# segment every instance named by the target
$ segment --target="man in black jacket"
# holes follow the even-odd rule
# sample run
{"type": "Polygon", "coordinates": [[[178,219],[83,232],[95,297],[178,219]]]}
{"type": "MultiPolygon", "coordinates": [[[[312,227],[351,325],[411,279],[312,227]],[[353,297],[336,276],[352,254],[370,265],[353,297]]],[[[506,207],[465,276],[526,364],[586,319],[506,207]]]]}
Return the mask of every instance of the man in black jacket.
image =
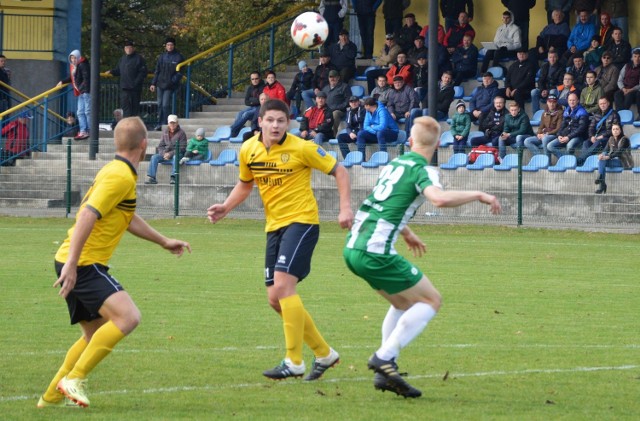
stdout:
{"type": "Polygon", "coordinates": [[[150,92],[157,92],[159,123],[155,128],[159,132],[162,128],[161,124],[166,121],[172,110],[173,95],[178,88],[182,78],[182,74],[176,70],[176,66],[184,60],[182,54],[177,51],[175,47],[176,42],[175,38],[169,37],[165,39],[165,47],[166,51],[158,57],[153,79],[150,86],[150,92]]]}
{"type": "Polygon", "coordinates": [[[260,104],[259,98],[264,88],[265,84],[258,71],[255,71],[250,74],[250,84],[247,88],[245,95],[245,105],[249,108],[239,111],[234,122],[231,126],[231,137],[236,137],[247,122],[252,120],[258,112],[260,104]]]}
{"type": "Polygon", "coordinates": [[[147,74],[147,68],[145,59],[137,53],[133,42],[129,40],[125,42],[124,49],[125,54],[120,59],[116,67],[105,73],[120,77],[120,102],[123,113],[123,118],[140,115],[140,103],[142,86],[147,74]]]}
{"type": "Polygon", "coordinates": [[[535,87],[535,72],[532,63],[528,59],[528,50],[522,46],[517,53],[517,61],[510,66],[505,79],[505,97],[516,101],[519,105],[521,109],[524,109],[525,101],[530,98],[532,89],[535,87]]]}

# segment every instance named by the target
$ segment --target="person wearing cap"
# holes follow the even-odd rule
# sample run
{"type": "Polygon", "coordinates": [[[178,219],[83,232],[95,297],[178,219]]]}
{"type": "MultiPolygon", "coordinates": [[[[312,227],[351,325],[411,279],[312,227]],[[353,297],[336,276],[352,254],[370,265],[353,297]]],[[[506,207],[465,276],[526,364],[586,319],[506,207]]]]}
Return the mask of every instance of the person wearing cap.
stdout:
{"type": "Polygon", "coordinates": [[[145,59],[136,52],[133,41],[129,40],[124,43],[124,54],[114,68],[104,73],[119,77],[120,99],[120,103],[123,113],[123,117],[138,116],[140,113],[140,104],[142,88],[148,72],[145,59]]]}
{"type": "Polygon", "coordinates": [[[458,23],[458,19],[460,12],[466,12],[471,22],[474,16],[474,5],[473,0],[440,0],[440,10],[445,23],[445,31],[449,30],[450,28],[458,23]]]}
{"type": "Polygon", "coordinates": [[[316,105],[306,110],[301,120],[299,129],[300,133],[299,137],[308,140],[313,140],[316,144],[321,145],[325,142],[334,137],[334,122],[332,110],[327,105],[327,95],[324,91],[320,91],[316,96],[316,105]]]}
{"type": "Polygon", "coordinates": [[[404,80],[405,84],[412,86],[413,84],[413,66],[408,62],[406,52],[400,52],[397,56],[397,61],[391,65],[389,69],[386,74],[388,83],[392,85],[394,80],[397,76],[401,76],[404,80]]]}
{"type": "Polygon", "coordinates": [[[413,88],[417,95],[420,102],[424,101],[426,97],[428,90],[428,71],[427,54],[422,53],[417,56],[417,63],[413,67],[412,72],[413,88]]]}
{"type": "Polygon", "coordinates": [[[304,60],[300,60],[298,63],[299,72],[294,77],[291,87],[287,93],[287,99],[293,103],[291,107],[292,114],[295,118],[301,113],[302,93],[306,90],[312,89],[313,77],[314,75],[312,71],[304,60]]]}
{"type": "Polygon", "coordinates": [[[189,139],[184,156],[180,159],[179,164],[182,165],[191,160],[204,160],[208,157],[209,153],[208,145],[208,141],[205,137],[205,128],[199,128],[195,131],[195,135],[193,138],[189,139]]]}
{"type": "Polygon", "coordinates": [[[329,73],[329,84],[322,89],[322,92],[326,93],[327,97],[327,101],[326,102],[328,107],[333,113],[333,134],[337,133],[339,126],[343,119],[348,105],[348,99],[351,95],[351,89],[347,84],[341,81],[340,74],[337,70],[331,70],[329,73]]]}
{"type": "Polygon", "coordinates": [[[489,111],[493,105],[493,100],[499,92],[499,88],[498,83],[491,72],[487,72],[482,75],[482,84],[473,90],[469,104],[472,121],[474,122],[481,118],[481,114],[489,112],[489,111]]]}
{"type": "Polygon", "coordinates": [[[629,42],[624,39],[622,29],[618,28],[614,28],[612,32],[611,39],[604,45],[604,49],[610,52],[612,59],[612,64],[616,66],[618,69],[622,69],[629,61],[631,57],[632,48],[629,42]]]}
{"type": "Polygon", "coordinates": [[[547,145],[547,151],[558,158],[566,154],[572,156],[574,152],[588,137],[589,114],[579,103],[579,97],[574,91],[568,95],[568,104],[563,113],[563,119],[561,127],[557,133],[557,139],[550,141],[547,145]]]}
{"type": "Polygon", "coordinates": [[[349,106],[347,109],[345,121],[346,125],[345,129],[337,135],[338,144],[343,158],[345,158],[350,151],[348,144],[356,142],[358,132],[362,130],[366,114],[366,111],[360,100],[357,96],[351,96],[349,100],[349,106]]]}
{"type": "Polygon", "coordinates": [[[67,83],[71,83],[74,94],[77,98],[77,110],[76,112],[79,124],[79,132],[73,139],[82,140],[89,138],[89,134],[91,114],[91,99],[90,92],[91,88],[90,71],[90,65],[88,60],[81,56],[80,50],[74,50],[68,55],[69,69],[69,77],[63,80],[58,82],[57,86],[67,83]]]}
{"type": "Polygon", "coordinates": [[[414,40],[420,35],[422,28],[416,21],[415,14],[411,13],[407,13],[404,17],[404,21],[405,23],[401,29],[397,33],[397,41],[403,51],[407,51],[412,48],[414,44],[414,40]]]}
{"type": "Polygon", "coordinates": [[[331,58],[331,62],[335,65],[341,76],[343,82],[348,83],[354,77],[356,70],[356,66],[357,46],[349,38],[349,33],[346,29],[342,29],[339,33],[339,38],[337,43],[332,44],[327,48],[331,58]]]}
{"type": "Polygon", "coordinates": [[[362,59],[371,59],[373,55],[376,14],[376,10],[380,4],[380,0],[352,0],[353,8],[357,16],[359,31],[362,44],[362,59]]]}
{"type": "Polygon", "coordinates": [[[1,133],[5,140],[4,147],[0,151],[0,163],[4,166],[15,166],[15,160],[28,154],[29,146],[29,134],[28,121],[34,118],[29,111],[23,111],[18,116],[3,127],[1,133]]]}
{"type": "Polygon", "coordinates": [[[363,155],[363,158],[366,162],[366,143],[378,143],[380,151],[387,151],[387,144],[391,144],[397,141],[399,129],[398,125],[385,106],[371,97],[364,98],[364,105],[366,112],[362,130],[358,132],[356,140],[357,148],[363,155]]]}
{"type": "Polygon", "coordinates": [[[614,95],[614,101],[616,110],[630,110],[632,105],[636,103],[637,111],[640,115],[640,47],[633,50],[631,61],[622,68],[619,74],[617,85],[619,89],[614,95]]]}
{"type": "Polygon", "coordinates": [[[532,107],[532,114],[535,114],[540,108],[540,102],[543,101],[545,102],[551,90],[556,89],[557,86],[562,84],[562,79],[565,72],[565,67],[561,66],[558,60],[558,53],[554,50],[550,50],[547,55],[547,62],[543,63],[540,69],[540,76],[537,82],[538,86],[531,91],[532,107]]]}
{"type": "Polygon", "coordinates": [[[158,115],[158,125],[154,128],[159,132],[162,128],[162,124],[168,117],[171,113],[173,104],[173,97],[180,84],[183,76],[176,68],[178,64],[184,61],[184,57],[176,48],[176,40],[172,37],[167,37],[164,44],[165,50],[158,58],[149,90],[157,93],[158,115]]]}
{"type": "Polygon", "coordinates": [[[529,117],[526,114],[520,107],[518,103],[514,101],[511,101],[508,107],[509,112],[505,116],[504,124],[502,133],[498,138],[497,144],[493,144],[494,147],[497,146],[499,151],[499,155],[502,160],[506,155],[506,147],[511,146],[515,148],[522,148],[524,139],[533,135],[533,131],[531,126],[529,117]]]}
{"type": "Polygon", "coordinates": [[[177,115],[172,114],[167,117],[168,126],[163,133],[160,141],[156,149],[156,153],[151,157],[147,172],[147,179],[144,184],[157,184],[156,174],[158,165],[162,162],[172,162],[172,172],[170,178],[170,184],[175,184],[176,162],[174,157],[177,152],[181,158],[184,155],[187,144],[187,136],[183,129],[180,127],[177,115]]]}
{"type": "Polygon", "coordinates": [[[613,98],[615,93],[618,89],[617,83],[620,69],[616,66],[612,64],[612,54],[608,51],[604,51],[601,57],[601,64],[595,69],[598,81],[602,87],[604,92],[609,98],[613,98]]]}
{"type": "Polygon", "coordinates": [[[399,122],[403,119],[406,119],[406,131],[410,131],[410,122],[409,117],[412,110],[419,107],[420,102],[416,93],[411,86],[407,85],[403,77],[398,75],[393,78],[393,88],[389,95],[386,106],[393,119],[399,122]]]}
{"type": "Polygon", "coordinates": [[[522,46],[517,53],[517,61],[510,66],[505,78],[505,97],[516,101],[522,110],[524,106],[526,100],[530,99],[531,91],[535,86],[535,70],[531,61],[528,60],[528,50],[522,46]]]}
{"type": "Polygon", "coordinates": [[[477,70],[479,52],[476,46],[472,44],[472,40],[470,35],[464,35],[462,45],[456,48],[454,52],[451,56],[452,68],[454,77],[453,86],[459,86],[467,79],[475,77],[477,70]]]}
{"type": "Polygon", "coordinates": [[[314,102],[315,95],[326,86],[329,84],[329,72],[332,70],[337,70],[336,66],[331,61],[330,55],[326,49],[321,49],[319,56],[319,63],[315,70],[313,75],[312,88],[302,92],[302,98],[305,104],[305,109],[312,107],[315,103],[314,102]]]}
{"type": "Polygon", "coordinates": [[[466,12],[460,12],[458,18],[458,23],[447,30],[444,40],[444,45],[447,49],[450,55],[454,52],[456,48],[462,45],[464,35],[470,35],[472,40],[475,38],[475,31],[469,22],[469,17],[466,12]]]}
{"type": "Polygon", "coordinates": [[[488,70],[491,60],[493,60],[492,66],[497,67],[503,59],[514,59],[516,56],[516,51],[522,47],[520,28],[513,23],[513,15],[509,10],[505,10],[502,15],[502,23],[496,30],[493,41],[497,49],[487,49],[482,62],[481,70],[482,74],[488,70]]]}
{"type": "Polygon", "coordinates": [[[318,7],[318,11],[325,19],[329,28],[329,33],[326,40],[326,45],[332,44],[338,41],[338,35],[343,28],[344,18],[346,16],[348,9],[348,5],[347,0],[320,0],[320,3],[318,7]]]}
{"type": "Polygon", "coordinates": [[[563,109],[558,105],[557,96],[553,91],[547,95],[546,102],[546,109],[542,114],[536,135],[528,137],[524,140],[524,146],[534,155],[541,154],[545,154],[550,157],[547,147],[548,143],[555,139],[563,121],[563,109]]]}
{"type": "Polygon", "coordinates": [[[236,137],[248,121],[252,121],[257,115],[259,110],[259,96],[263,91],[265,84],[259,72],[253,70],[250,74],[250,83],[247,88],[245,94],[244,103],[247,108],[242,110],[237,113],[234,121],[231,125],[231,137],[236,137]]]}
{"type": "Polygon", "coordinates": [[[464,100],[458,100],[455,106],[455,111],[452,117],[450,128],[450,131],[453,138],[453,153],[466,153],[468,136],[470,132],[471,124],[471,118],[469,113],[467,112],[464,100]]]}
{"type": "Polygon", "coordinates": [[[413,46],[406,52],[408,62],[413,65],[417,64],[417,60],[418,56],[423,55],[428,56],[428,49],[425,45],[425,40],[423,36],[419,35],[419,36],[415,38],[413,42],[413,46]]]}

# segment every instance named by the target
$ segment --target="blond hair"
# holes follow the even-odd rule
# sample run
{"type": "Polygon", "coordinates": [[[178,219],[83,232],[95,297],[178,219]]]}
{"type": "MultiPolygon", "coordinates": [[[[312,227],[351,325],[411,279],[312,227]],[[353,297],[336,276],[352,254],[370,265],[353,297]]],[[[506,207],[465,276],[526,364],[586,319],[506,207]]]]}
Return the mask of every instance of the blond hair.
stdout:
{"type": "Polygon", "coordinates": [[[432,147],[436,145],[440,137],[441,129],[439,124],[433,117],[426,116],[416,118],[413,122],[413,125],[411,129],[411,135],[414,145],[420,147],[432,147]]]}
{"type": "Polygon", "coordinates": [[[117,151],[131,151],[139,148],[143,141],[143,140],[147,138],[147,130],[143,121],[138,117],[127,117],[119,121],[115,127],[114,136],[114,141],[117,151]]]}

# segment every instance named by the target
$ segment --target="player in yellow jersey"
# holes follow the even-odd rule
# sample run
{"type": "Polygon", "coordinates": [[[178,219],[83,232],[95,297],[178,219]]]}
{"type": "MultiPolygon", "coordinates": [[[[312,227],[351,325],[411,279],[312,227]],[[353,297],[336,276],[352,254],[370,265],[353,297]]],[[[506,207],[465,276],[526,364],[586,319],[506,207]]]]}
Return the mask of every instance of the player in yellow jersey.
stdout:
{"type": "Polygon", "coordinates": [[[311,188],[312,169],[316,169],[335,177],[339,195],[339,223],[342,228],[351,228],[353,217],[350,200],[350,187],[348,171],[320,146],[287,133],[289,122],[289,110],[287,105],[279,100],[268,100],[261,107],[259,117],[261,133],[248,139],[241,147],[239,161],[239,181],[223,203],[209,206],[208,217],[212,223],[218,222],[249,196],[255,183],[258,187],[265,209],[267,239],[265,258],[265,279],[269,304],[282,318],[287,353],[281,364],[263,373],[267,378],[278,379],[303,376],[306,370],[302,355],[302,346],[305,342],[314,353],[314,361],[310,372],[304,380],[317,380],[328,369],[339,362],[339,354],[330,347],[319,332],[296,291],[297,284],[309,274],[312,254],[319,237],[319,218],[317,204],[311,188]]]}
{"type": "Polygon", "coordinates": [[[116,279],[108,273],[108,262],[125,231],[152,242],[179,256],[186,250],[191,251],[189,242],[167,238],[148,225],[141,217],[135,214],[137,170],[140,161],[144,159],[147,146],[147,130],[139,117],[130,117],[119,121],[114,133],[116,149],[115,159],[106,165],[98,172],[77,213],[75,224],[68,232],[68,236],[59,249],[55,257],[55,265],[58,278],[53,287],[60,287],[59,295],[66,299],[72,324],[80,323],[82,337],[76,341],[68,351],[62,365],[37,404],[37,408],[65,406],[65,397],[75,405],[83,407],[90,406],[86,392],[87,375],[104,358],[108,355],[116,344],[136,328],[140,320],[140,312],[133,301],[116,279]]]}

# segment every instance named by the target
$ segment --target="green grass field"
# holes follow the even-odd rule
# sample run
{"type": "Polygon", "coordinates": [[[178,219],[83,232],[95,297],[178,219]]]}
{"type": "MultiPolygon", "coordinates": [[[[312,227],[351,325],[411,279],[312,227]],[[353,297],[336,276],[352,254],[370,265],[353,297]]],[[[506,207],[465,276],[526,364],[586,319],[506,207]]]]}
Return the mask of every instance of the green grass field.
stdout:
{"type": "MultiPolygon", "coordinates": [[[[639,260],[638,235],[626,235],[477,226],[412,226],[428,244],[428,254],[417,262],[444,296],[444,307],[419,338],[402,351],[399,368],[410,373],[409,381],[424,392],[422,398],[410,400],[373,390],[372,373],[365,368],[367,359],[380,343],[380,324],[389,306],[364,283],[348,272],[340,256],[345,234],[334,224],[323,224],[312,273],[298,288],[304,302],[331,345],[341,353],[341,363],[316,382],[269,382],[260,373],[278,363],[285,353],[280,319],[267,305],[263,282],[263,222],[227,220],[212,226],[204,218],[152,221],[152,225],[168,235],[191,241],[193,253],[178,259],[154,245],[127,234],[111,263],[111,273],[125,286],[143,313],[142,325],[90,374],[90,409],[36,409],[34,405],[62,361],[67,348],[79,337],[79,329],[69,325],[66,307],[54,288],[53,256],[72,221],[60,219],[0,218],[1,251],[0,384],[0,420],[57,419],[152,420],[261,419],[322,420],[433,419],[459,420],[638,419],[640,413],[639,260]]],[[[307,348],[304,355],[309,367],[312,356],[307,348]]]]}

